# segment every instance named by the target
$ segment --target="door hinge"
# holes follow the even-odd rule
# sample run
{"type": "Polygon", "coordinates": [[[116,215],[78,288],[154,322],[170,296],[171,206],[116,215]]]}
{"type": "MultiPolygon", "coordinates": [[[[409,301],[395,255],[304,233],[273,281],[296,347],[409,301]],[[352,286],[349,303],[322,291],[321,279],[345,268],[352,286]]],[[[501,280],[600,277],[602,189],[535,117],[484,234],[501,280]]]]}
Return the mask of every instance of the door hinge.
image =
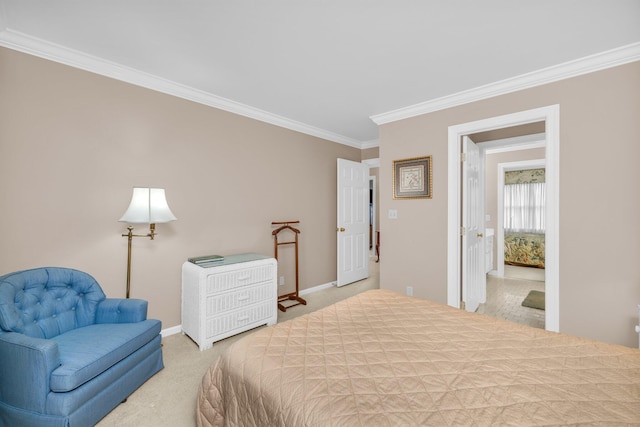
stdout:
{"type": "Polygon", "coordinates": [[[460,162],[464,163],[466,160],[466,152],[465,154],[464,152],[460,154],[460,162]]]}
{"type": "Polygon", "coordinates": [[[465,236],[466,232],[466,228],[463,226],[461,227],[460,228],[460,236],[465,236]]]}
{"type": "Polygon", "coordinates": [[[465,301],[461,301],[460,304],[460,309],[464,311],[466,310],[466,306],[465,301]]]}

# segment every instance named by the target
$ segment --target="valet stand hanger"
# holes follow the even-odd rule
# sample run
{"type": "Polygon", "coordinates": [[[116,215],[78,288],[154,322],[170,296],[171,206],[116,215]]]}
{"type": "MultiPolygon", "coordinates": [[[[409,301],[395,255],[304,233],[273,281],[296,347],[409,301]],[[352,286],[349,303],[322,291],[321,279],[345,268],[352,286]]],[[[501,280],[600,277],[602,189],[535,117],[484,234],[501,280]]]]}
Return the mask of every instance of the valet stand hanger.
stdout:
{"type": "Polygon", "coordinates": [[[278,307],[282,312],[286,312],[287,309],[300,304],[305,305],[307,304],[305,300],[299,296],[299,280],[298,257],[298,235],[300,234],[300,230],[288,224],[299,224],[301,221],[287,221],[285,222],[272,222],[271,225],[280,225],[280,227],[274,230],[272,234],[274,237],[274,247],[275,259],[278,260],[278,246],[283,245],[288,245],[293,244],[295,247],[295,292],[290,293],[278,296],[278,307]],[[278,234],[285,230],[291,230],[295,235],[295,241],[278,242],[278,234]],[[287,300],[297,301],[295,303],[286,307],[280,303],[287,300]]]}

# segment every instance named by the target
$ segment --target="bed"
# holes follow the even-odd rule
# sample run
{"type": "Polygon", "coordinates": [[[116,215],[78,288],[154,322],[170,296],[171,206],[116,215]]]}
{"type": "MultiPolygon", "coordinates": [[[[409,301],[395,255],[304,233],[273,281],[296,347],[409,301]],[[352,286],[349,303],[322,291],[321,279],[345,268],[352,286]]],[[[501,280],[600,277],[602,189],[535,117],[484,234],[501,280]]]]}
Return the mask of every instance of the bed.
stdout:
{"type": "Polygon", "coordinates": [[[494,425],[499,424],[524,425],[589,423],[604,425],[640,423],[640,350],[544,331],[473,313],[469,313],[423,299],[408,297],[386,290],[370,290],[317,311],[258,331],[237,341],[214,362],[202,379],[197,398],[197,425],[202,426],[340,426],[494,425]]]}
{"type": "Polygon", "coordinates": [[[525,266],[541,268],[545,268],[545,234],[535,233],[505,232],[504,239],[504,259],[505,263],[510,265],[525,266]]]}

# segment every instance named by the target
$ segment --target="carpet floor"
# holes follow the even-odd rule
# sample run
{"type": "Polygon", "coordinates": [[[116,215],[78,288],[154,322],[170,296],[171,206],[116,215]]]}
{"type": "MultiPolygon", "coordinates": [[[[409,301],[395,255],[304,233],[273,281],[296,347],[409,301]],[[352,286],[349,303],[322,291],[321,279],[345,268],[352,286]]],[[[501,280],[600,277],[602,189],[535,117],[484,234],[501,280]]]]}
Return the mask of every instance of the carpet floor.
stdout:
{"type": "MultiPolygon", "coordinates": [[[[212,348],[201,352],[193,341],[182,333],[163,337],[163,355],[165,368],[145,383],[124,402],[117,407],[97,424],[98,427],[126,427],[165,426],[186,427],[195,425],[196,398],[199,385],[202,377],[208,368],[224,350],[237,340],[256,330],[252,330],[215,343],[212,348]]],[[[304,295],[308,305],[300,305],[293,307],[285,312],[278,312],[278,323],[319,309],[366,290],[379,288],[379,264],[372,261],[370,265],[370,278],[342,287],[330,287],[317,292],[304,295]]]]}

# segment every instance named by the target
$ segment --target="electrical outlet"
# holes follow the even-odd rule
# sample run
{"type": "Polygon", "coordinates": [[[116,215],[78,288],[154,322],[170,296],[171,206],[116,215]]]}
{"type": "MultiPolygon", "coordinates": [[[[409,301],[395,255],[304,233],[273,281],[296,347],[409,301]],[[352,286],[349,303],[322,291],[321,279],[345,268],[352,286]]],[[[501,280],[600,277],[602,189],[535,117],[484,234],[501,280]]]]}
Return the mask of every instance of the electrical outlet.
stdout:
{"type": "Polygon", "coordinates": [[[398,211],[395,209],[389,209],[388,212],[388,218],[391,219],[397,219],[398,217],[398,211]]]}
{"type": "Polygon", "coordinates": [[[406,295],[409,296],[413,296],[413,288],[414,287],[408,286],[406,288],[406,295]]]}
{"type": "Polygon", "coordinates": [[[279,279],[279,285],[282,286],[285,284],[285,278],[284,276],[280,276],[279,279]]]}

